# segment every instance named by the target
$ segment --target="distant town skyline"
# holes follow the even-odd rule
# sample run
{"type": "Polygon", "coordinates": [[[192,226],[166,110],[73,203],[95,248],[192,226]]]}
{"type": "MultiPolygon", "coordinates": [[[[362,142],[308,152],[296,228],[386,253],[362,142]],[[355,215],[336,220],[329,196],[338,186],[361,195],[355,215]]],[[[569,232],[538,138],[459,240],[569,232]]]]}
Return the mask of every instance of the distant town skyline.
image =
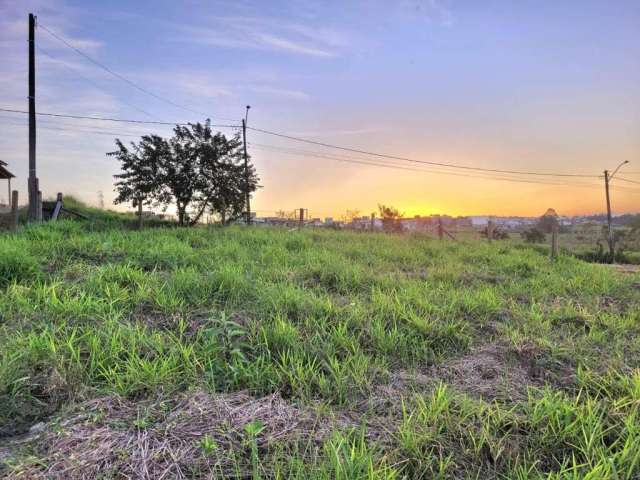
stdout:
{"type": "MultiPolygon", "coordinates": [[[[27,13],[35,12],[42,27],[37,29],[37,110],[43,112],[148,120],[195,122],[210,116],[213,123],[237,124],[250,103],[249,125],[314,141],[425,161],[485,168],[488,172],[466,171],[331,150],[249,130],[249,150],[264,185],[251,202],[258,215],[303,207],[321,217],[341,215],[347,209],[357,209],[367,216],[381,203],[393,205],[405,214],[496,215],[536,216],[553,206],[562,216],[605,212],[604,185],[597,175],[629,159],[620,176],[640,183],[640,36],[640,1],[533,2],[437,0],[315,2],[310,0],[154,2],[88,2],[76,0],[0,0],[0,108],[27,109],[27,13]],[[175,105],[145,93],[113,77],[48,34],[44,27],[109,68],[175,105]],[[588,174],[594,178],[534,177],[489,172],[493,169],[588,174]]],[[[101,190],[106,208],[113,208],[113,177],[119,165],[104,153],[113,150],[115,136],[129,142],[145,132],[170,136],[171,126],[133,125],[38,117],[38,169],[44,196],[53,197],[59,190],[97,206],[101,190]]],[[[0,158],[17,177],[12,184],[26,200],[27,154],[26,116],[0,112],[0,158]]],[[[616,215],[640,210],[640,184],[612,182],[612,208],[616,215]]],[[[0,202],[8,194],[0,188],[0,202]]]]}

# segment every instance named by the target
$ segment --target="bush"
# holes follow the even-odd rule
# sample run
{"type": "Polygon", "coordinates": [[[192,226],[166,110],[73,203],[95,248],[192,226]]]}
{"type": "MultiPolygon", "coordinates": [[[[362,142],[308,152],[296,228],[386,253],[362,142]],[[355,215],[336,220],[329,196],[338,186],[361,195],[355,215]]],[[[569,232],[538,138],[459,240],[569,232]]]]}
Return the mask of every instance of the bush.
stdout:
{"type": "Polygon", "coordinates": [[[21,282],[27,280],[32,280],[37,277],[39,270],[36,260],[30,255],[22,249],[9,247],[10,248],[0,248],[0,288],[4,288],[14,282],[21,282]]]}
{"type": "Polygon", "coordinates": [[[529,229],[522,232],[521,235],[524,241],[528,243],[542,243],[546,241],[546,235],[542,231],[535,227],[529,229]]]}
{"type": "MultiPolygon", "coordinates": [[[[508,233],[504,230],[494,226],[493,232],[492,239],[497,240],[504,240],[510,238],[508,233]]],[[[485,238],[489,237],[488,236],[488,227],[485,227],[481,232],[481,236],[485,238]]]]}

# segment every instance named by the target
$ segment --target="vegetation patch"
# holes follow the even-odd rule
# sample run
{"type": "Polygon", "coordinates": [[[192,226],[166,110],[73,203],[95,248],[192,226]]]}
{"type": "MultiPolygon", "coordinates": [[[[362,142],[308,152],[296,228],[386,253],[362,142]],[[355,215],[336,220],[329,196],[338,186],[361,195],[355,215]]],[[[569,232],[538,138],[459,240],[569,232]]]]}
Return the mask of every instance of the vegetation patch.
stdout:
{"type": "MultiPolygon", "coordinates": [[[[297,446],[315,449],[330,436],[333,429],[347,427],[342,423],[319,418],[312,410],[299,408],[276,395],[256,398],[243,392],[228,394],[209,394],[200,390],[166,399],[136,402],[117,396],[102,397],[79,405],[63,419],[47,423],[40,433],[32,434],[29,442],[21,442],[22,453],[28,454],[19,468],[10,468],[6,478],[59,479],[114,478],[182,478],[194,476],[203,477],[251,477],[255,454],[266,455],[276,447],[293,449],[297,446]]],[[[265,465],[260,466],[260,474],[274,473],[265,465]]]]}
{"type": "Polygon", "coordinates": [[[640,279],[636,270],[587,263],[565,254],[551,260],[547,251],[517,243],[517,238],[496,242],[433,240],[425,236],[268,228],[218,227],[130,229],[131,218],[93,212],[91,222],[62,221],[25,227],[0,237],[0,447],[1,473],[10,478],[198,478],[366,479],[433,478],[637,478],[640,474],[640,402],[640,279]]]}

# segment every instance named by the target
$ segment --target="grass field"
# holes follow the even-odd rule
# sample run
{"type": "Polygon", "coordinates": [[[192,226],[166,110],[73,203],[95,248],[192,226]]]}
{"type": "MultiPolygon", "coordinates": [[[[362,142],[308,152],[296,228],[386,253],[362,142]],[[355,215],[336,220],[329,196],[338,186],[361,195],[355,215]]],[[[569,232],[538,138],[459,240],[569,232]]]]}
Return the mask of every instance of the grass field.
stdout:
{"type": "Polygon", "coordinates": [[[310,230],[218,228],[127,230],[116,215],[97,223],[63,222],[24,228],[15,234],[0,234],[0,474],[10,478],[314,478],[332,479],[471,478],[632,479],[640,476],[640,276],[562,256],[554,261],[536,249],[505,242],[441,242],[423,237],[310,230]]]}

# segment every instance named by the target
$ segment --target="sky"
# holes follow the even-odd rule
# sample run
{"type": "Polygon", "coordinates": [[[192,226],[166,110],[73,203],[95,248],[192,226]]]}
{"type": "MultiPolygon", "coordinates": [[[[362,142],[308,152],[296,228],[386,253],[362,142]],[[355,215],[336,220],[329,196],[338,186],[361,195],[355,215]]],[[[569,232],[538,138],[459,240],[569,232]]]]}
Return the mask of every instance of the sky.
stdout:
{"type": "MultiPolygon", "coordinates": [[[[406,215],[447,213],[454,215],[540,215],[552,206],[561,216],[605,211],[603,180],[596,176],[628,159],[618,177],[640,183],[640,2],[634,1],[361,0],[221,1],[144,1],[0,0],[0,108],[27,110],[27,13],[34,12],[40,25],[36,31],[36,108],[41,112],[172,122],[195,122],[210,117],[214,124],[238,124],[250,104],[248,126],[311,140],[415,160],[492,169],[591,175],[595,178],[510,175],[439,167],[330,149],[248,130],[248,148],[263,185],[251,202],[260,217],[304,207],[312,217],[341,216],[347,209],[369,214],[381,203],[395,206],[406,215]],[[45,28],[149,93],[107,73],[54,38],[45,28]]],[[[131,142],[146,132],[170,136],[171,126],[114,123],[38,117],[37,170],[45,197],[60,191],[96,205],[101,191],[107,208],[128,209],[128,205],[113,207],[113,175],[119,172],[117,160],[105,154],[114,149],[114,137],[131,142]]],[[[28,136],[26,115],[0,112],[0,159],[9,163],[22,199],[26,199],[28,136]]],[[[640,184],[613,179],[612,206],[615,214],[640,211],[640,184]]],[[[6,188],[0,186],[0,202],[6,198],[6,188]]],[[[224,127],[220,130],[231,135],[238,130],[224,127]]]]}

